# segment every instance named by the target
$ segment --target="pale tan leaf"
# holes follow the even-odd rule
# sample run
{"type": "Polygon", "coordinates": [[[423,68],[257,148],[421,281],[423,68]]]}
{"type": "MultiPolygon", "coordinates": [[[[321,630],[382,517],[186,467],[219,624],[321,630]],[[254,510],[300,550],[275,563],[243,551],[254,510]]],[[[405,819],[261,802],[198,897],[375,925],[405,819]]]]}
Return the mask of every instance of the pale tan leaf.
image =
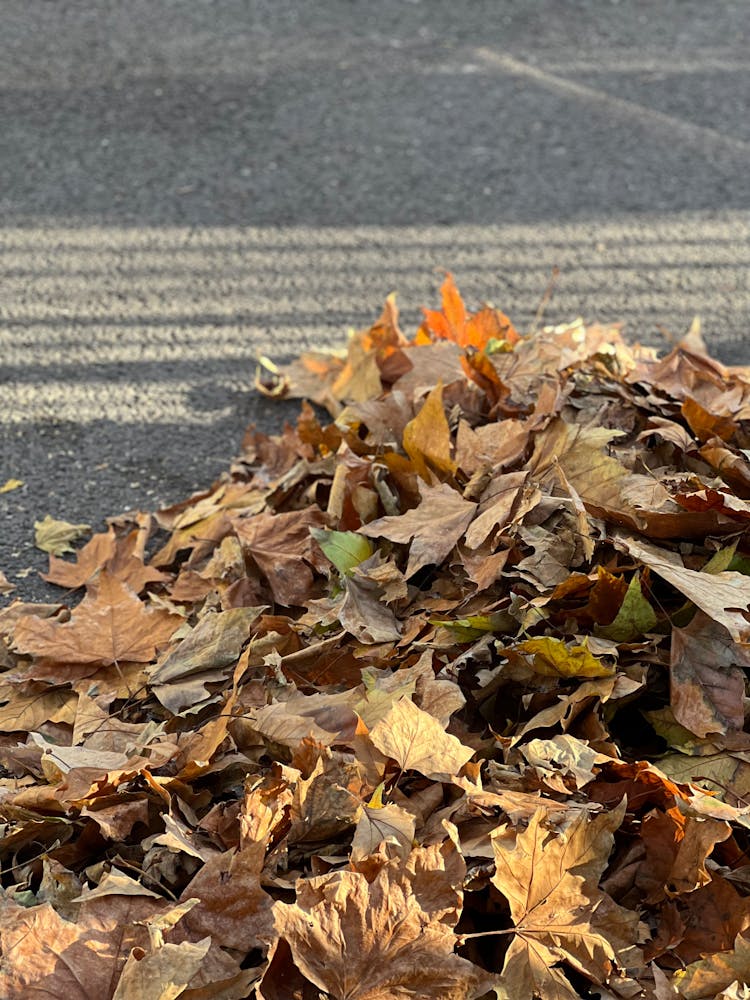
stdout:
{"type": "Polygon", "coordinates": [[[364,806],[358,821],[352,842],[351,861],[355,862],[377,851],[383,843],[397,856],[407,858],[412,849],[416,823],[414,815],[393,803],[380,807],[364,806]]]}
{"type": "MultiPolygon", "coordinates": [[[[625,810],[624,802],[613,811],[595,816],[581,812],[564,832],[555,836],[546,826],[546,810],[540,809],[535,813],[526,829],[510,840],[501,827],[492,837],[496,868],[492,881],[508,901],[519,942],[506,957],[506,962],[529,967],[528,977],[536,981],[542,972],[541,962],[551,968],[560,961],[567,961],[596,983],[604,983],[617,965],[630,965],[640,933],[638,914],[620,907],[598,888],[598,881],[608,861],[613,842],[613,833],[621,825],[625,810]]],[[[540,995],[565,996],[558,972],[550,971],[540,995]]]]}
{"type": "Polygon", "coordinates": [[[473,1000],[491,988],[497,978],[453,953],[458,940],[448,925],[429,916],[420,904],[408,873],[390,864],[382,869],[371,883],[360,872],[340,871],[297,883],[297,903],[274,905],[277,932],[290,946],[296,966],[306,979],[335,1000],[473,1000]]]}
{"type": "Polygon", "coordinates": [[[211,945],[211,938],[206,938],[196,943],[166,944],[152,952],[144,955],[135,950],[131,952],[125,964],[112,1000],[175,1000],[184,993],[184,989],[199,969],[211,945]]]}
{"type": "Polygon", "coordinates": [[[419,708],[409,698],[401,698],[375,726],[370,733],[370,739],[377,750],[396,761],[403,770],[415,770],[429,778],[437,780],[449,780],[474,756],[474,750],[464,745],[455,737],[447,733],[434,717],[419,708]]]}

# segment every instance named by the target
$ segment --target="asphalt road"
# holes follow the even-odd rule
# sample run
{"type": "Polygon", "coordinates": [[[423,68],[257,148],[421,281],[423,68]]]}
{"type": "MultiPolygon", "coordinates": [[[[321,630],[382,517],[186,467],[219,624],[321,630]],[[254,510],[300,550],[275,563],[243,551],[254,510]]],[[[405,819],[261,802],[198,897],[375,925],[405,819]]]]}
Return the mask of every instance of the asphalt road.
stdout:
{"type": "Polygon", "coordinates": [[[0,495],[0,565],[26,598],[50,594],[35,575],[47,559],[33,548],[33,521],[47,513],[102,528],[104,516],[175,501],[210,483],[232,457],[249,420],[271,430],[290,410],[256,398],[250,387],[257,351],[284,358],[308,344],[341,343],[348,328],[371,321],[387,293],[396,289],[409,327],[422,304],[434,304],[443,268],[451,269],[471,305],[491,299],[524,327],[533,315],[555,265],[561,273],[547,318],[623,319],[630,336],[658,344],[665,328],[677,335],[700,313],[710,346],[725,362],[750,363],[750,3],[697,0],[378,0],[182,0],[5,0],[0,18],[0,480],[23,479],[24,488],[0,495]]]}

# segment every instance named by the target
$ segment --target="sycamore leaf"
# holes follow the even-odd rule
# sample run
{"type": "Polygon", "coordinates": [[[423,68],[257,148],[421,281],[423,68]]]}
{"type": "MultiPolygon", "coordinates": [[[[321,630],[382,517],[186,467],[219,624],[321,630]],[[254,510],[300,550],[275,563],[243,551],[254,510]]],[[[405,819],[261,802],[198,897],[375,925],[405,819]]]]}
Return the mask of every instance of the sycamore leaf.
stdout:
{"type": "Polygon", "coordinates": [[[98,577],[96,590],[88,594],[73,612],[69,622],[63,623],[28,616],[19,622],[14,633],[15,646],[22,652],[53,659],[59,663],[82,664],[108,664],[122,661],[149,662],[154,658],[157,648],[164,644],[180,623],[180,617],[162,610],[150,609],[140,601],[130,588],[104,572],[98,577]]]}
{"type": "Polygon", "coordinates": [[[196,943],[166,944],[150,953],[142,955],[136,949],[129,954],[112,1000],[174,1000],[184,993],[185,988],[199,969],[211,945],[211,938],[206,938],[196,943]]]}
{"type": "Polygon", "coordinates": [[[676,995],[683,1000],[715,1000],[722,995],[722,991],[729,988],[733,983],[746,984],[750,981],[750,940],[746,934],[738,934],[732,950],[715,953],[693,963],[686,968],[675,972],[670,984],[678,991],[676,995]]]}
{"type": "Polygon", "coordinates": [[[265,608],[265,606],[237,608],[221,612],[208,613],[166,657],[148,672],[156,695],[164,706],[177,713],[187,706],[204,700],[208,695],[205,684],[225,677],[228,669],[236,664],[243,645],[249,639],[252,627],[265,608]]]}
{"type": "Polygon", "coordinates": [[[35,531],[35,544],[37,548],[57,556],[65,552],[73,551],[73,547],[70,543],[90,531],[90,526],[86,524],[73,524],[67,521],[53,519],[48,513],[42,521],[35,521],[34,525],[35,531]]]}
{"type": "Polygon", "coordinates": [[[236,519],[235,526],[238,537],[266,576],[276,601],[285,606],[304,605],[311,595],[314,568],[322,572],[327,566],[310,533],[310,529],[323,526],[325,519],[321,511],[314,508],[278,514],[259,514],[247,519],[236,519]]]}
{"type": "Polygon", "coordinates": [[[0,969],[0,997],[59,997],[68,1000],[90,1000],[94,997],[109,998],[133,947],[148,950],[149,936],[143,922],[168,906],[164,901],[144,895],[109,895],[82,903],[77,922],[65,920],[47,903],[24,909],[6,898],[0,901],[0,943],[3,959],[0,969]]]}
{"type": "Polygon", "coordinates": [[[566,961],[594,983],[603,984],[617,967],[631,963],[639,935],[639,914],[621,907],[597,887],[599,879],[608,862],[615,834],[625,815],[625,802],[614,810],[594,817],[584,811],[574,818],[564,833],[555,835],[546,826],[546,809],[537,810],[526,828],[510,842],[501,827],[492,837],[496,868],[492,882],[508,901],[517,935],[507,953],[503,973],[507,989],[513,983],[516,996],[564,997],[573,1000],[579,995],[554,966],[566,961]]]}
{"type": "Polygon", "coordinates": [[[50,583],[72,589],[82,586],[115,554],[116,542],[114,531],[110,531],[96,534],[89,541],[77,554],[76,562],[72,563],[55,557],[51,554],[48,574],[42,574],[43,579],[50,583]]]}
{"type": "Polygon", "coordinates": [[[456,465],[451,456],[451,435],[442,400],[443,385],[440,380],[435,388],[430,392],[416,417],[405,426],[403,433],[403,446],[412,461],[419,476],[427,483],[433,482],[430,467],[445,477],[456,473],[456,465]]]}
{"type": "Polygon", "coordinates": [[[370,644],[393,641],[397,641],[401,635],[401,628],[393,611],[387,607],[383,600],[383,590],[375,581],[355,573],[347,578],[344,583],[345,593],[339,609],[339,619],[343,627],[353,636],[363,643],[370,644]]]}
{"type": "Polygon", "coordinates": [[[402,515],[385,516],[362,527],[360,533],[372,537],[382,537],[397,543],[411,542],[408,565],[405,574],[408,579],[426,565],[441,563],[464,533],[477,508],[475,503],[465,501],[459,493],[445,483],[432,487],[424,484],[420,486],[421,500],[419,506],[402,515]]]}
{"type": "Polygon", "coordinates": [[[258,947],[271,936],[273,922],[271,910],[273,900],[263,889],[260,881],[265,855],[265,844],[252,843],[242,849],[228,851],[209,858],[185,888],[180,899],[184,901],[195,899],[196,903],[181,920],[180,927],[194,937],[209,935],[220,947],[246,951],[258,947]]]}
{"type": "MultiPolygon", "coordinates": [[[[413,877],[398,859],[382,868],[372,881],[359,872],[344,870],[297,882],[297,900],[295,904],[275,903],[276,932],[290,945],[295,965],[308,981],[334,1000],[471,1000],[487,993],[497,978],[453,953],[458,940],[447,923],[424,909],[413,877]]],[[[427,869],[421,877],[441,881],[441,872],[427,869]]]]}
{"type": "Polygon", "coordinates": [[[394,760],[404,770],[415,770],[427,777],[437,780],[449,780],[474,756],[474,750],[464,745],[455,737],[445,732],[440,723],[431,715],[418,708],[409,698],[401,698],[374,727],[370,734],[370,740],[377,750],[394,760]]]}

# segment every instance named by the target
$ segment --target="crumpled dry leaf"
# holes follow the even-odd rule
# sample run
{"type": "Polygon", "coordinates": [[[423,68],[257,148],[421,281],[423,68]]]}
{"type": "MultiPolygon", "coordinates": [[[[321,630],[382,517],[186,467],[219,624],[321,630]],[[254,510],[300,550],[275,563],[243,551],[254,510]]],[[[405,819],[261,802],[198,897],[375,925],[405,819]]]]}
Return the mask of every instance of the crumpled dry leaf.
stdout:
{"type": "Polygon", "coordinates": [[[59,556],[66,552],[73,552],[73,547],[70,543],[91,531],[91,526],[87,524],[73,524],[69,521],[60,521],[46,513],[41,521],[34,521],[34,545],[43,552],[50,552],[54,555],[59,556]]]}
{"type": "MultiPolygon", "coordinates": [[[[496,978],[454,953],[457,937],[440,917],[421,905],[425,894],[415,890],[415,876],[403,870],[401,860],[384,866],[371,882],[360,872],[343,870],[298,884],[296,904],[277,903],[274,907],[277,933],[289,944],[297,967],[310,982],[336,1000],[430,1000],[437,996],[450,1000],[471,1000],[490,990],[496,978]]],[[[422,879],[441,881],[445,876],[438,870],[427,868],[422,879]]]]}
{"type": "Polygon", "coordinates": [[[313,578],[313,570],[324,573],[327,563],[310,534],[310,529],[324,527],[325,519],[321,511],[313,509],[281,514],[259,514],[251,518],[235,520],[235,525],[238,537],[268,579],[275,600],[284,606],[304,605],[309,596],[313,578]]]}
{"type": "Polygon", "coordinates": [[[408,563],[405,574],[408,579],[425,566],[441,563],[461,537],[475,514],[478,505],[464,500],[459,493],[446,484],[439,484],[435,487],[424,484],[420,486],[421,504],[403,515],[383,517],[362,527],[360,533],[373,538],[384,538],[397,543],[411,543],[408,563]]]}

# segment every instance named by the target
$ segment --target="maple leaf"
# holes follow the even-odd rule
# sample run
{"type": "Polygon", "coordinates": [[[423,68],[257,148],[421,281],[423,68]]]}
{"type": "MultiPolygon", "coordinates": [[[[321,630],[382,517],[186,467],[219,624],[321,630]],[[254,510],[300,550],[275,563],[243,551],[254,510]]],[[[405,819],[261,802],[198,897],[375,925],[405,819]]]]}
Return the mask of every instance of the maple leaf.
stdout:
{"type": "Polygon", "coordinates": [[[51,555],[48,581],[88,590],[78,607],[14,603],[0,609],[0,854],[8,888],[0,896],[0,995],[82,997],[295,1000],[472,997],[491,989],[502,999],[572,1000],[583,979],[605,997],[740,997],[747,971],[747,879],[742,852],[750,822],[750,744],[744,712],[750,613],[750,470],[744,434],[750,415],[750,374],[709,359],[696,328],[665,358],[623,341],[617,327],[567,323],[520,339],[505,315],[488,306],[471,315],[448,274],[439,310],[428,310],[412,342],[402,335],[393,296],[371,328],[352,335],[343,351],[309,353],[285,372],[264,359],[259,387],[272,396],[303,394],[327,407],[337,420],[324,426],[306,403],[297,422],[274,436],[248,430],[238,459],[212,487],[153,515],[166,537],[149,561],[150,514],[122,515],[66,562],[51,555]],[[637,907],[653,933],[642,960],[637,907]]]}
{"type": "Polygon", "coordinates": [[[508,345],[514,344],[519,340],[519,336],[508,317],[498,310],[486,307],[472,317],[468,314],[462,298],[455,284],[452,274],[447,273],[441,287],[442,308],[440,312],[423,308],[425,322],[422,329],[441,339],[452,340],[460,346],[484,349],[492,341],[504,342],[508,345]]]}
{"type": "Polygon", "coordinates": [[[598,888],[598,880],[608,861],[615,831],[621,825],[625,812],[625,802],[609,813],[593,817],[584,811],[575,818],[562,834],[555,835],[546,827],[546,810],[536,811],[526,828],[509,843],[501,828],[492,837],[496,868],[492,881],[508,901],[516,934],[507,953],[503,970],[504,985],[511,995],[574,999],[579,996],[557,965],[565,961],[595,983],[603,985],[617,966],[626,964],[625,957],[639,937],[639,915],[619,906],[598,888]]]}
{"type": "Polygon", "coordinates": [[[105,893],[91,896],[81,903],[78,919],[74,921],[65,920],[47,903],[26,908],[15,903],[6,896],[0,900],[0,944],[3,960],[0,970],[0,995],[7,997],[64,997],[68,1000],[90,1000],[93,996],[104,1000],[113,996],[125,963],[133,948],[148,950],[149,935],[144,922],[168,908],[167,904],[141,886],[136,894],[105,893]]]}
{"type": "Polygon", "coordinates": [[[222,947],[246,952],[259,947],[272,938],[273,923],[271,909],[273,901],[260,884],[266,846],[260,842],[210,857],[182,892],[182,902],[192,899],[197,901],[179,923],[179,936],[188,935],[193,939],[208,936],[222,947]]]}
{"type": "Polygon", "coordinates": [[[112,1000],[170,1000],[183,994],[186,987],[200,968],[211,944],[211,938],[196,943],[164,944],[149,953],[142,953],[141,949],[131,951],[122,972],[112,1000]]]}
{"type": "Polygon", "coordinates": [[[48,657],[61,664],[107,664],[130,661],[147,663],[154,658],[157,648],[163,646],[182,620],[176,615],[162,610],[147,608],[129,587],[107,573],[102,573],[97,580],[96,588],[85,597],[72,614],[69,622],[63,623],[28,616],[20,620],[14,632],[14,642],[18,650],[39,657],[48,657]]]}
{"type": "MultiPolygon", "coordinates": [[[[423,909],[414,877],[397,862],[384,866],[370,882],[363,873],[343,870],[297,883],[297,901],[293,904],[276,903],[274,909],[277,933],[288,943],[298,970],[313,984],[336,1000],[463,1000],[479,997],[493,986],[495,977],[453,953],[458,938],[439,916],[423,909]]],[[[445,876],[429,867],[423,877],[440,883],[445,876]]]]}
{"type": "Polygon", "coordinates": [[[114,532],[111,528],[109,531],[95,534],[83,548],[78,552],[76,562],[72,563],[51,555],[48,574],[41,575],[48,582],[72,589],[82,586],[114,555],[116,544],[114,532]]]}
{"type": "Polygon", "coordinates": [[[672,979],[672,985],[677,991],[677,996],[685,1000],[715,1000],[734,983],[745,984],[750,980],[750,940],[746,935],[738,934],[732,950],[719,952],[708,956],[675,973],[672,979]]]}

